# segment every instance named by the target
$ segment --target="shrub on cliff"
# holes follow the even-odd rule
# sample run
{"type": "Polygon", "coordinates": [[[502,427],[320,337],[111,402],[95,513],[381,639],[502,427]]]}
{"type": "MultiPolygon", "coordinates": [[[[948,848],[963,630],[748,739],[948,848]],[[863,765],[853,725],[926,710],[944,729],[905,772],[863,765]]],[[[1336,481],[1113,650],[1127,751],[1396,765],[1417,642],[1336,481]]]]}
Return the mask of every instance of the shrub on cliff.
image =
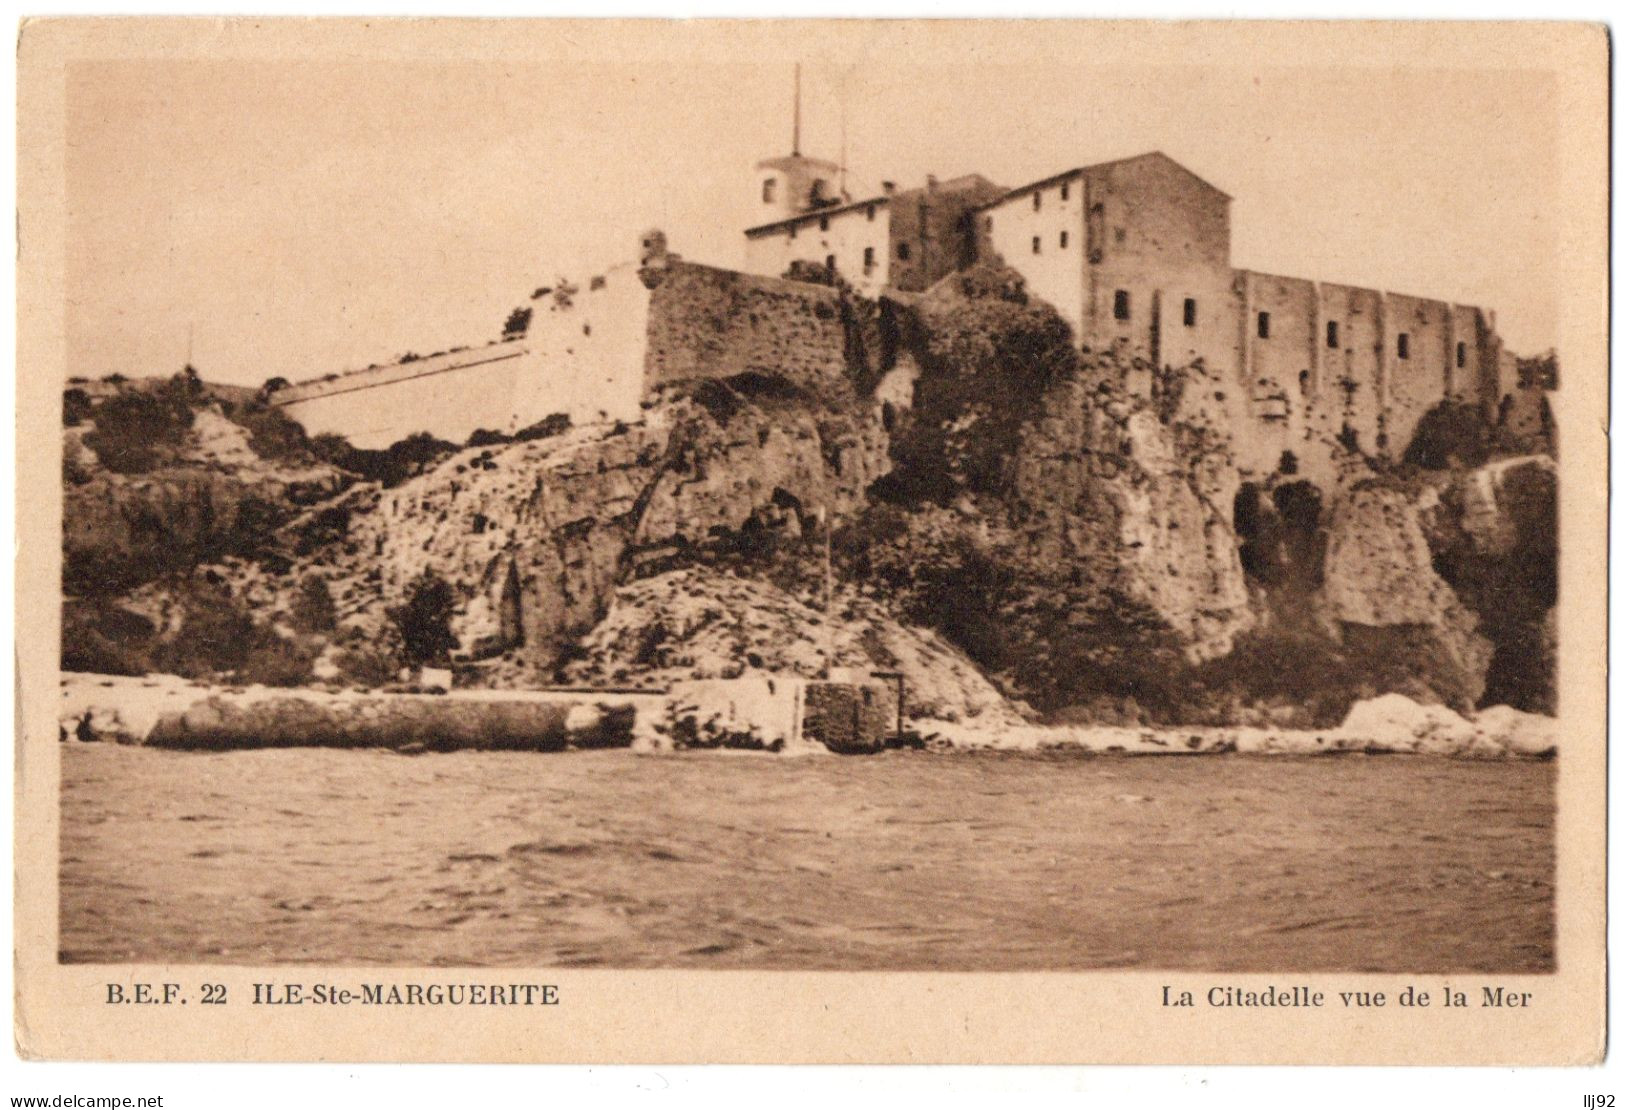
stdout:
{"type": "Polygon", "coordinates": [[[450,620],[456,606],[456,597],[450,585],[431,569],[423,572],[409,585],[405,602],[386,611],[401,636],[404,658],[409,664],[439,666],[447,665],[451,651],[460,645],[450,630],[450,620]]]}
{"type": "Polygon", "coordinates": [[[517,442],[528,442],[555,436],[568,431],[572,425],[571,419],[568,413],[558,412],[550,414],[539,421],[516,432],[512,438],[517,442]]]}
{"type": "Polygon", "coordinates": [[[192,407],[182,392],[164,389],[151,392],[120,392],[102,401],[94,411],[95,427],[85,435],[84,441],[106,468],[122,474],[148,473],[183,443],[194,419],[192,407]]]}
{"type": "Polygon", "coordinates": [[[290,621],[296,630],[308,633],[327,633],[335,627],[336,609],[326,580],[316,575],[309,575],[303,579],[291,606],[290,621]]]}
{"type": "Polygon", "coordinates": [[[65,390],[63,394],[63,422],[65,427],[73,427],[82,423],[91,416],[93,406],[89,395],[82,389],[76,387],[65,390]]]}
{"type": "Polygon", "coordinates": [[[872,491],[879,497],[907,504],[945,503],[961,492],[1000,494],[1008,489],[1008,463],[1020,444],[1022,427],[1037,413],[1048,387],[1079,370],[1070,327],[1050,305],[1028,299],[1018,277],[997,268],[979,267],[959,275],[953,283],[922,304],[919,315],[923,335],[922,370],[915,387],[913,415],[892,441],[893,471],[872,491]]]}
{"type": "Polygon", "coordinates": [[[247,431],[249,448],[260,458],[272,462],[288,461],[302,463],[312,459],[310,439],[301,425],[285,415],[282,409],[261,404],[229,404],[224,407],[226,417],[247,431]]]}
{"type": "Polygon", "coordinates": [[[1296,727],[1321,728],[1337,726],[1357,701],[1394,691],[1425,702],[1440,701],[1458,710],[1470,710],[1469,680],[1423,628],[1408,626],[1377,627],[1349,626],[1340,640],[1318,631],[1270,629],[1243,634],[1227,656],[1183,668],[1174,677],[1183,691],[1182,717],[1186,723],[1232,723],[1249,709],[1274,708],[1276,722],[1296,727]]]}
{"type": "Polygon", "coordinates": [[[177,582],[174,603],[180,611],[173,631],[161,633],[147,617],[102,600],[71,602],[63,607],[62,666],[64,670],[127,675],[169,673],[188,678],[292,686],[309,680],[315,644],[285,638],[269,625],[256,620],[238,599],[213,586],[177,582]]]}
{"type": "Polygon", "coordinates": [[[1404,462],[1429,470],[1441,470],[1456,466],[1475,467],[1481,465],[1490,457],[1494,430],[1484,416],[1479,406],[1457,401],[1445,400],[1429,409],[1418,423],[1404,455],[1404,462]]]}
{"type": "Polygon", "coordinates": [[[155,627],[146,617],[114,605],[92,601],[65,603],[62,612],[61,641],[61,669],[67,671],[120,675],[144,675],[153,669],[151,651],[155,627]]]}
{"type": "Polygon", "coordinates": [[[437,438],[425,431],[407,437],[382,450],[355,448],[341,437],[329,434],[318,435],[310,444],[314,456],[364,479],[392,487],[420,474],[459,449],[458,445],[437,438]]]}
{"type": "Polygon", "coordinates": [[[532,308],[528,306],[514,308],[506,319],[503,328],[502,334],[504,339],[521,337],[527,332],[532,319],[532,308]]]}

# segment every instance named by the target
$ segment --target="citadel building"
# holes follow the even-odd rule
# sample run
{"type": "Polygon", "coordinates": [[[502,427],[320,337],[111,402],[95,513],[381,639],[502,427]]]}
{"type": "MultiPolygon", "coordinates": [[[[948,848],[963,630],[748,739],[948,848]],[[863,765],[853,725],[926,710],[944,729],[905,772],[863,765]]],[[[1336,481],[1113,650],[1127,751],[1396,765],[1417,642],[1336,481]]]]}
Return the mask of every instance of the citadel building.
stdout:
{"type": "Polygon", "coordinates": [[[853,200],[841,190],[838,164],[802,155],[797,142],[790,155],[758,162],[752,188],[759,220],[744,231],[747,274],[700,265],[670,253],[659,231],[644,234],[638,257],[584,284],[537,290],[527,328],[493,343],[308,382],[279,391],[272,400],[311,432],[335,431],[363,447],[381,447],[420,430],[460,443],[479,427],[509,433],[563,411],[577,423],[635,419],[652,388],[663,382],[746,372],[838,373],[844,349],[835,289],[783,277],[795,267],[821,267],[864,295],[896,303],[978,262],[999,261],[1021,273],[1030,293],[1056,307],[1084,348],[1120,347],[1147,367],[1199,366],[1207,407],[1234,430],[1242,472],[1263,476],[1300,457],[1324,460],[1333,439],[1372,455],[1402,455],[1422,415],[1445,398],[1479,404],[1492,414],[1517,393],[1516,363],[1497,338],[1493,314],[1477,306],[1239,269],[1230,264],[1230,196],[1159,151],[1075,168],[1007,190],[976,174],[853,200]]]}

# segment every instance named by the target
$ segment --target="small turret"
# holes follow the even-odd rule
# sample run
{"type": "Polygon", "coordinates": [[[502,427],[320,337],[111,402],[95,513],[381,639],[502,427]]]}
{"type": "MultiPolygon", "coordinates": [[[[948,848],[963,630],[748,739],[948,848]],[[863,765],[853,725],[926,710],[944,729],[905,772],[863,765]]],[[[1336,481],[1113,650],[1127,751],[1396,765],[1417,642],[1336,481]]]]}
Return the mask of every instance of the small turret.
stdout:
{"type": "Polygon", "coordinates": [[[791,152],[788,156],[762,160],[756,164],[757,206],[753,224],[773,223],[818,208],[840,203],[843,198],[839,183],[843,172],[837,163],[802,155],[800,141],[800,65],[795,70],[795,102],[791,152]]]}

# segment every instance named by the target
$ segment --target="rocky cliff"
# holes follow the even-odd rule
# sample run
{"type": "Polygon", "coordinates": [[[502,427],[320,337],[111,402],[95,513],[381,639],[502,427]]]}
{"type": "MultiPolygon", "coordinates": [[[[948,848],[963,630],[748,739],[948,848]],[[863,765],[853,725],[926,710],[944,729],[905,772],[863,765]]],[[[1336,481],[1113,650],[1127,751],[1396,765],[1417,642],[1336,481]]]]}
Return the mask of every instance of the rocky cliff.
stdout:
{"type": "Polygon", "coordinates": [[[435,446],[380,483],[303,443],[270,460],[248,445],[256,433],[203,405],[160,468],[118,475],[70,427],[66,551],[77,614],[65,631],[65,655],[97,662],[87,642],[142,649],[114,662],[283,682],[388,683],[403,664],[455,665],[460,686],[528,687],[553,683],[637,685],[760,672],[815,673],[827,664],[902,672],[915,715],[1007,724],[1039,712],[1063,721],[1327,725],[1356,701],[1392,691],[1465,710],[1497,701],[1551,711],[1550,607],[1555,599],[1554,464],[1541,455],[1465,465],[1457,453],[1385,469],[1348,446],[1324,489],[1288,472],[1243,484],[1228,430],[1193,401],[1219,388],[1202,365],[1159,371],[1121,352],[1076,353],[1063,322],[1007,272],[979,271],[946,280],[924,295],[845,317],[862,321],[848,383],[809,391],[787,375],[758,372],[666,386],[646,403],[642,421],[435,446]],[[198,637],[236,637],[249,653],[185,651],[198,637]],[[81,570],[101,564],[132,568],[86,591],[81,570]],[[265,521],[242,509],[251,496],[275,508],[265,521]]]}

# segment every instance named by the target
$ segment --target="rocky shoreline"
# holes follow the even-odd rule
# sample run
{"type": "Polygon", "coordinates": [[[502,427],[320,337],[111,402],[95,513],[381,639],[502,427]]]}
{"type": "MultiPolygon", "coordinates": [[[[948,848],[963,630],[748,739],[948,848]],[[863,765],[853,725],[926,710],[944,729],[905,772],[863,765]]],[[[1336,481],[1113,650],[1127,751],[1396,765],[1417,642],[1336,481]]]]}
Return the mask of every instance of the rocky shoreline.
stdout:
{"type": "Polygon", "coordinates": [[[1076,726],[912,719],[877,742],[859,742],[801,727],[806,685],[792,678],[678,683],[665,692],[557,691],[460,691],[438,694],[210,686],[162,674],[138,678],[69,674],[63,677],[58,736],[64,742],[105,742],[196,750],[299,747],[384,748],[407,752],[465,750],[556,751],[599,748],[638,750],[734,749],[795,754],[870,752],[901,744],[935,750],[1068,751],[1106,755],[1304,755],[1364,753],[1415,754],[1474,759],[1548,759],[1557,755],[1557,720],[1496,706],[1469,719],[1441,706],[1422,706],[1396,693],[1357,703],[1339,727],[1321,730],[1246,727],[1076,726]]]}

